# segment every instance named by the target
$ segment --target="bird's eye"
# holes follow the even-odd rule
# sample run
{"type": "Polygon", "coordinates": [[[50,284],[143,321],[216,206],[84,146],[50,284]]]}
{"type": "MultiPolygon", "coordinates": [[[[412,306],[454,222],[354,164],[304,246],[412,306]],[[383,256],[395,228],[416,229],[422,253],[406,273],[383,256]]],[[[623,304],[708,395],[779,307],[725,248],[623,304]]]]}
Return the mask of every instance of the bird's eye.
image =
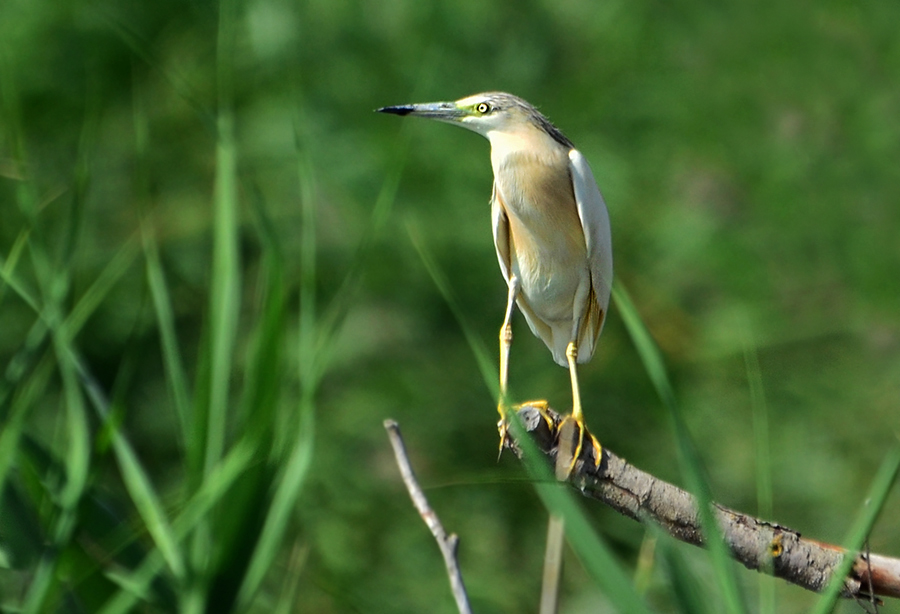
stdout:
{"type": "Polygon", "coordinates": [[[491,109],[491,107],[488,103],[482,102],[483,103],[479,103],[476,107],[476,111],[480,114],[484,114],[488,113],[491,109]]]}

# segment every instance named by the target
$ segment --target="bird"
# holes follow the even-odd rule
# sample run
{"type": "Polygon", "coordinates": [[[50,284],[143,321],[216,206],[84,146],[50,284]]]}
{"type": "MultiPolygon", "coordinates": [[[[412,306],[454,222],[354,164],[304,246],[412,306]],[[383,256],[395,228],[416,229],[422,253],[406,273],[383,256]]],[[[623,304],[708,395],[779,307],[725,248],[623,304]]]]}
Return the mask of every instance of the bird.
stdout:
{"type": "MultiPolygon", "coordinates": [[[[586,158],[560,130],[527,101],[507,92],[485,92],[450,102],[421,103],[382,107],[377,112],[432,119],[462,127],[488,138],[491,147],[490,158],[494,177],[491,199],[493,237],[499,265],[509,293],[500,336],[499,400],[501,451],[507,437],[508,371],[514,307],[518,307],[532,332],[545,343],[556,363],[568,369],[572,388],[572,412],[560,423],[557,434],[573,427],[569,466],[564,475],[571,473],[582,451],[586,431],[594,450],[594,463],[600,465],[601,445],[586,429],[576,365],[591,360],[607,316],[613,273],[611,234],[608,210],[586,158]]],[[[528,403],[546,409],[546,401],[528,403]]]]}

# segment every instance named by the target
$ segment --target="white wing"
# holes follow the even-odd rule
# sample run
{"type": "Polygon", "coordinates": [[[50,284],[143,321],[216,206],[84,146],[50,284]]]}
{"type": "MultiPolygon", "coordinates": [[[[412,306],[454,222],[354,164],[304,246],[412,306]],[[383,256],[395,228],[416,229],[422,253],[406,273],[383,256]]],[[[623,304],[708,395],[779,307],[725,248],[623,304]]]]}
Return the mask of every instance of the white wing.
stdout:
{"type": "Polygon", "coordinates": [[[578,150],[572,149],[569,153],[569,165],[578,212],[584,232],[594,294],[603,314],[596,335],[598,335],[605,320],[613,279],[613,268],[610,224],[607,208],[587,161],[578,150]]]}
{"type": "Polygon", "coordinates": [[[492,215],[493,235],[498,261],[504,278],[509,284],[511,262],[510,255],[508,219],[500,203],[496,185],[494,185],[491,201],[492,209],[492,215]]]}

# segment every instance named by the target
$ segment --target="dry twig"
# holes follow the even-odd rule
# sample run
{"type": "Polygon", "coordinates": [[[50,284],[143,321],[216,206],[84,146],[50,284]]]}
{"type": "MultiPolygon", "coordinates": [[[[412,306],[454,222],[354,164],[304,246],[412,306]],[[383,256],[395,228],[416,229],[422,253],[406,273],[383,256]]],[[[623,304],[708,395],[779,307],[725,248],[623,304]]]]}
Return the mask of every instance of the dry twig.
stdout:
{"type": "Polygon", "coordinates": [[[383,422],[389,436],[402,477],[415,507],[435,538],[443,556],[450,580],[451,588],[460,614],[472,614],[457,558],[459,539],[455,534],[447,534],[435,512],[431,508],[425,496],[414,475],[398,425],[394,420],[389,419],[383,422]]]}

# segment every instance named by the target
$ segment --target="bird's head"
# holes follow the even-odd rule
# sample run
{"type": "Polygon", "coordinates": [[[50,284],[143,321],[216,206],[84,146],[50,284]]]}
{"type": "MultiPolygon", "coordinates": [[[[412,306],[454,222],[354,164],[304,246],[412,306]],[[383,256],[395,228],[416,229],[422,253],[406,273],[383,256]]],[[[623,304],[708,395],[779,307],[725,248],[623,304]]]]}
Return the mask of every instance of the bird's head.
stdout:
{"type": "Polygon", "coordinates": [[[571,143],[534,107],[526,101],[511,94],[500,92],[488,92],[469,96],[453,102],[420,103],[379,108],[377,112],[423,117],[458,125],[478,133],[490,139],[494,134],[509,134],[520,131],[538,129],[548,134],[561,144],[571,148],[571,143]]]}

